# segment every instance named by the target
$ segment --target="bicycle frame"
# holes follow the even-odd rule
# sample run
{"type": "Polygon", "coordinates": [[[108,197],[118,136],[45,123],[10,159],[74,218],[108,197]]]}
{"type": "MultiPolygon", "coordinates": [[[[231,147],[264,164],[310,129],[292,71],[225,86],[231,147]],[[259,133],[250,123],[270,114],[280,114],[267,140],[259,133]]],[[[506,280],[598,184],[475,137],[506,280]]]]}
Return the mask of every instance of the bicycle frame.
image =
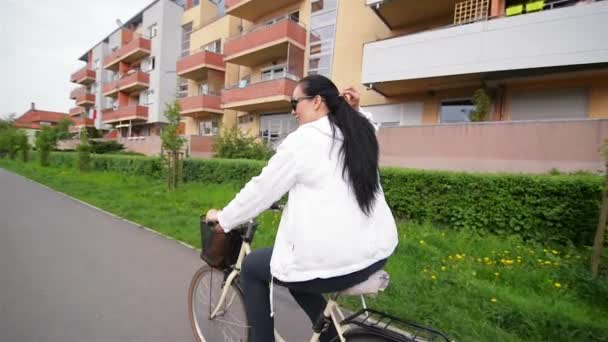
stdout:
{"type": "MultiPolygon", "coordinates": [[[[229,289],[232,283],[240,273],[243,260],[247,255],[251,253],[251,245],[247,242],[243,242],[239,254],[237,261],[234,268],[227,277],[219,300],[216,307],[210,316],[210,319],[214,319],[218,314],[226,298],[229,289]]],[[[332,295],[329,299],[326,307],[323,313],[324,317],[331,317],[332,322],[336,328],[341,342],[346,342],[344,335],[348,327],[343,327],[340,323],[345,317],[337,302],[336,301],[337,295],[332,295]]],[[[274,332],[276,342],[286,342],[284,338],[280,335],[276,329],[274,332]]],[[[318,342],[320,337],[320,333],[313,333],[310,342],[318,342]]]]}

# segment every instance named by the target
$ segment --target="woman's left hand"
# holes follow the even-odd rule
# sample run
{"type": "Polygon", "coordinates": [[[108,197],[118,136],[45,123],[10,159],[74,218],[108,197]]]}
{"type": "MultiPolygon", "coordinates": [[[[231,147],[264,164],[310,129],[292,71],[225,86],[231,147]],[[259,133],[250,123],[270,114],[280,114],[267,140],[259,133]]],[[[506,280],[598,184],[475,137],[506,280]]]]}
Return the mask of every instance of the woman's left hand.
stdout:
{"type": "Polygon", "coordinates": [[[219,223],[218,218],[219,211],[215,209],[212,209],[207,212],[206,217],[206,222],[213,222],[217,223],[214,228],[215,231],[219,233],[223,233],[224,231],[222,227],[221,227],[219,223]]]}
{"type": "Polygon", "coordinates": [[[360,93],[352,86],[343,90],[342,95],[348,104],[356,110],[359,111],[360,97],[360,93]]]}

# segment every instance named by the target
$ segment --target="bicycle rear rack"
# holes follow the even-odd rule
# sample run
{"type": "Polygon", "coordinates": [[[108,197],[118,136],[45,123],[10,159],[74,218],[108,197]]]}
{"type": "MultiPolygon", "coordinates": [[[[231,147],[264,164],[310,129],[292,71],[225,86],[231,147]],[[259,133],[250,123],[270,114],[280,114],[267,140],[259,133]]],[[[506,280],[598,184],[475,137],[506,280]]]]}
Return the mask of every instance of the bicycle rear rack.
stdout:
{"type": "Polygon", "coordinates": [[[381,335],[396,342],[419,342],[423,341],[442,342],[450,342],[451,340],[443,333],[433,329],[411,322],[406,321],[398,318],[372,309],[367,308],[361,310],[346,318],[341,323],[341,325],[351,324],[381,335]]]}

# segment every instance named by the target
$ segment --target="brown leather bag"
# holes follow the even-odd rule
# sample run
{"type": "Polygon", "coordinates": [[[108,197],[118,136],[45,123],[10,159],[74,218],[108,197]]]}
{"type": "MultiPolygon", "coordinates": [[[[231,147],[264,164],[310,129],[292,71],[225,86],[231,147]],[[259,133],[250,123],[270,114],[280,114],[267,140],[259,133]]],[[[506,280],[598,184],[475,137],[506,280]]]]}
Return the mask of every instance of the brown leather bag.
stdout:
{"type": "Polygon", "coordinates": [[[228,233],[216,232],[213,226],[207,224],[204,217],[201,217],[200,223],[201,239],[201,246],[202,250],[200,256],[209,266],[220,269],[225,269],[230,267],[236,263],[241,247],[243,241],[240,233],[238,230],[234,230],[228,233]]]}

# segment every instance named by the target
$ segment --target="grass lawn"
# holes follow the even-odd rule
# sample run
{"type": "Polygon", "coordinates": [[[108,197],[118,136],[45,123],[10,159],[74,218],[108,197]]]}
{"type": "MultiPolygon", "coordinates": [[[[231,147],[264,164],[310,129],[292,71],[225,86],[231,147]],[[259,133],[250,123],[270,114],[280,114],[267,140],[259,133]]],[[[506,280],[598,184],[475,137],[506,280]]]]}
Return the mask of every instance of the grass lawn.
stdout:
{"type": "MultiPolygon", "coordinates": [[[[424,225],[403,222],[399,224],[400,242],[397,250],[386,268],[391,275],[391,284],[385,293],[368,301],[368,305],[406,319],[428,324],[448,333],[454,340],[462,341],[608,341],[608,278],[605,274],[597,280],[592,280],[588,273],[590,250],[569,247],[553,248],[523,242],[516,237],[481,236],[450,230],[440,230],[428,224],[424,225]]],[[[73,169],[48,167],[42,168],[35,164],[0,159],[0,167],[8,169],[121,216],[200,248],[198,216],[211,207],[220,208],[230,200],[239,189],[235,185],[221,184],[187,183],[176,192],[166,192],[163,181],[147,178],[100,172],[80,173],[73,169]]],[[[278,214],[268,213],[262,215],[254,247],[268,246],[272,244],[278,223],[278,214]]],[[[348,304],[357,305],[356,300],[352,299],[348,304]]]]}

